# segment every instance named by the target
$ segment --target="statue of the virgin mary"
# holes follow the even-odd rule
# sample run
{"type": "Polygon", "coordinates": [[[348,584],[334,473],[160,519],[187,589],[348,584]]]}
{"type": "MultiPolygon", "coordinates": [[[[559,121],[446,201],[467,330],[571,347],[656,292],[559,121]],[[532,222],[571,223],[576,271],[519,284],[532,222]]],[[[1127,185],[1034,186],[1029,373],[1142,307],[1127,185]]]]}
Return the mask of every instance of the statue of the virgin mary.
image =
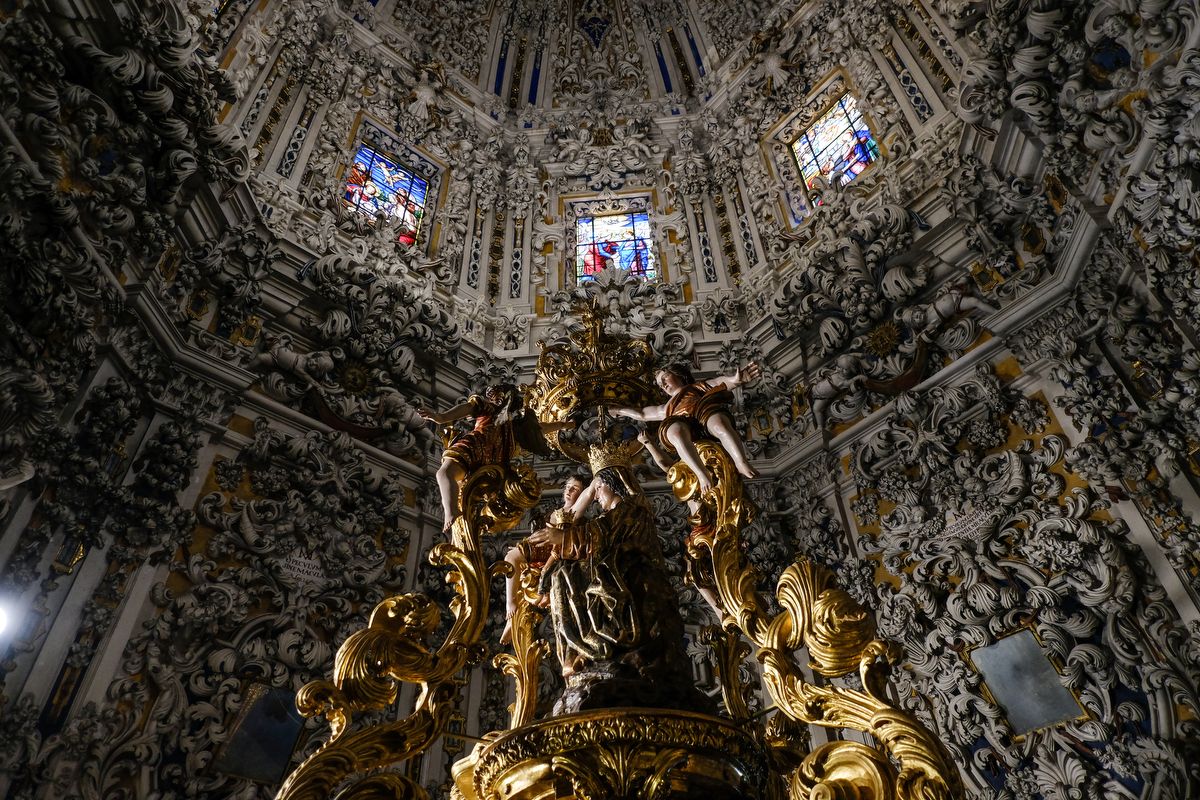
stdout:
{"type": "Polygon", "coordinates": [[[566,688],[554,708],[555,715],[590,709],[634,706],[706,710],[710,701],[697,690],[686,652],[678,599],[672,589],[650,505],[630,472],[628,446],[599,446],[591,448],[590,459],[594,477],[591,489],[602,512],[593,519],[570,522],[540,530],[534,537],[560,546],[561,556],[546,575],[557,656],[562,667],[566,688]]]}

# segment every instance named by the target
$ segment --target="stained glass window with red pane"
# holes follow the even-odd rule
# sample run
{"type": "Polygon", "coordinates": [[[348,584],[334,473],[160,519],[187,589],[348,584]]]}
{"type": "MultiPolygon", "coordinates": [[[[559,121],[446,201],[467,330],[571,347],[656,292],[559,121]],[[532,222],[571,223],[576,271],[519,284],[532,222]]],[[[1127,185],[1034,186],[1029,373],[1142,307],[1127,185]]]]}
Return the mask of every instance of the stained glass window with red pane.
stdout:
{"type": "Polygon", "coordinates": [[[357,151],[344,185],[344,202],[353,211],[373,219],[380,217],[399,219],[399,241],[407,245],[415,242],[425,211],[429,183],[394,160],[365,145],[361,145],[357,151]]]}
{"type": "Polygon", "coordinates": [[[813,189],[815,179],[822,177],[832,186],[844,185],[852,181],[870,164],[879,158],[879,147],[852,95],[846,93],[841,96],[835,104],[792,143],[792,149],[806,185],[813,189]]]}
{"type": "Polygon", "coordinates": [[[577,281],[591,280],[595,274],[608,267],[624,269],[641,278],[652,279],[658,276],[657,262],[651,235],[648,214],[644,212],[578,218],[576,222],[576,251],[575,264],[577,281]]]}

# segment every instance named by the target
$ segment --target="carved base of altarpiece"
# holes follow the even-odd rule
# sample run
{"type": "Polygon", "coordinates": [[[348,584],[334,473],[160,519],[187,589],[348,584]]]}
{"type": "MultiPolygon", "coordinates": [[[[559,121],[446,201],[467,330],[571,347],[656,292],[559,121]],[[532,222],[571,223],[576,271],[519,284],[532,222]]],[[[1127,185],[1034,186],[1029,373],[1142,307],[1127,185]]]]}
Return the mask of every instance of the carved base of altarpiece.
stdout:
{"type": "Polygon", "coordinates": [[[559,717],[506,732],[477,746],[471,755],[455,764],[453,771],[458,797],[468,800],[610,800],[702,798],[706,800],[754,799],[766,797],[767,756],[762,744],[725,719],[689,712],[646,709],[596,710],[559,717]]]}

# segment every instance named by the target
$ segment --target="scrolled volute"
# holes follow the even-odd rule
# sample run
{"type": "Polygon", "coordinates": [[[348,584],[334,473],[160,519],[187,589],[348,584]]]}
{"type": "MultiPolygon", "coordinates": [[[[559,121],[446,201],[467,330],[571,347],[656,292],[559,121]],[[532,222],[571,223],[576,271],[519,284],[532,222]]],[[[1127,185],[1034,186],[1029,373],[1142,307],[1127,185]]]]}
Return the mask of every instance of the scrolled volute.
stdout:
{"type": "Polygon", "coordinates": [[[420,785],[405,776],[393,773],[384,773],[371,776],[357,782],[338,793],[335,800],[428,800],[428,794],[420,785]]]}
{"type": "Polygon", "coordinates": [[[834,585],[832,576],[827,570],[807,559],[801,559],[786,569],[780,577],[776,595],[780,604],[791,616],[792,630],[789,642],[793,649],[803,643],[808,649],[812,668],[824,676],[840,676],[859,668],[862,649],[874,640],[874,625],[868,612],[843,590],[834,585]]]}
{"type": "Polygon", "coordinates": [[[395,702],[399,681],[420,682],[432,672],[434,659],[424,641],[436,626],[439,615],[436,605],[422,594],[406,594],[387,598],[376,606],[365,629],[355,632],[343,642],[336,655],[333,681],[316,680],[302,687],[296,701],[298,710],[306,717],[325,715],[333,728],[334,739],[344,730],[350,712],[381,708],[395,702]]]}
{"type": "Polygon", "coordinates": [[[839,741],[825,744],[813,751],[790,777],[789,793],[791,798],[811,798],[823,800],[881,800],[896,796],[895,771],[882,754],[866,745],[849,741],[839,741]]]}
{"type": "MultiPolygon", "coordinates": [[[[425,643],[440,619],[438,606],[422,594],[407,594],[390,597],[376,606],[366,628],[351,635],[338,650],[332,681],[316,681],[304,686],[298,696],[297,705],[308,717],[323,713],[332,725],[332,739],[300,765],[285,782],[276,800],[325,800],[346,777],[397,764],[422,752],[445,730],[461,692],[461,669],[482,659],[485,649],[479,644],[486,620],[491,575],[482,552],[481,536],[510,529],[537,500],[541,489],[529,467],[488,466],[474,472],[462,487],[462,514],[451,527],[451,541],[434,546],[429,555],[431,564],[448,568],[446,579],[456,592],[449,609],[455,618],[446,638],[434,652],[425,643]],[[418,683],[421,687],[415,710],[407,718],[352,731],[348,728],[352,712],[384,709],[396,701],[400,681],[418,683]]],[[[343,796],[360,800],[377,797],[423,798],[424,792],[406,779],[379,776],[356,782],[343,796]]]]}
{"type": "Polygon", "coordinates": [[[892,706],[886,696],[884,679],[898,652],[895,646],[877,640],[872,616],[845,591],[836,586],[828,570],[802,557],[782,572],[775,597],[783,611],[770,616],[757,589],[757,575],[743,557],[737,540],[756,512],[727,454],[714,442],[700,441],[695,446],[714,479],[714,488],[701,496],[695,477],[682,463],[672,467],[667,478],[679,500],[700,499],[700,507],[693,515],[693,558],[706,548],[710,552],[719,598],[727,616],[756,647],[763,666],[763,681],[778,708],[796,722],[862,731],[875,737],[882,751],[843,741],[814,751],[793,774],[791,797],[860,799],[947,800],[962,796],[958,773],[942,743],[912,716],[892,706]],[[857,670],[865,690],[808,684],[793,654],[801,646],[808,648],[812,668],[826,677],[842,676],[857,670]]]}
{"type": "Polygon", "coordinates": [[[542,660],[549,654],[550,646],[545,640],[537,638],[535,630],[540,614],[530,600],[531,589],[536,592],[535,580],[539,572],[527,568],[517,578],[521,589],[516,608],[511,619],[512,629],[512,653],[499,653],[493,659],[493,665],[503,673],[513,679],[515,684],[515,701],[510,707],[510,728],[517,728],[532,722],[536,711],[539,671],[542,660]]]}

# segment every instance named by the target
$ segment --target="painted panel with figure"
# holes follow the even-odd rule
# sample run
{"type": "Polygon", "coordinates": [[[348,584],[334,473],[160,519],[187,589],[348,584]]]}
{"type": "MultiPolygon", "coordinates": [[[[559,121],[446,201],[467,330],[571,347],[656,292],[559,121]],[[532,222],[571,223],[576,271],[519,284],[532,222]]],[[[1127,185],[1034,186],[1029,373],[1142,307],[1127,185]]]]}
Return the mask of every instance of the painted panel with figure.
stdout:
{"type": "Polygon", "coordinates": [[[357,151],[344,186],[344,201],[350,209],[373,218],[380,216],[399,220],[399,242],[410,245],[415,242],[424,214],[428,192],[428,183],[402,166],[368,146],[362,144],[357,151]]]}
{"type": "Polygon", "coordinates": [[[576,277],[579,282],[589,280],[597,273],[609,267],[625,270],[638,277],[649,279],[657,278],[658,273],[657,262],[652,242],[648,214],[643,212],[593,217],[580,217],[576,223],[576,277]]]}
{"type": "Polygon", "coordinates": [[[822,178],[831,185],[843,185],[852,181],[880,156],[879,147],[852,95],[847,92],[791,145],[806,185],[812,189],[817,178],[822,178]]]}

